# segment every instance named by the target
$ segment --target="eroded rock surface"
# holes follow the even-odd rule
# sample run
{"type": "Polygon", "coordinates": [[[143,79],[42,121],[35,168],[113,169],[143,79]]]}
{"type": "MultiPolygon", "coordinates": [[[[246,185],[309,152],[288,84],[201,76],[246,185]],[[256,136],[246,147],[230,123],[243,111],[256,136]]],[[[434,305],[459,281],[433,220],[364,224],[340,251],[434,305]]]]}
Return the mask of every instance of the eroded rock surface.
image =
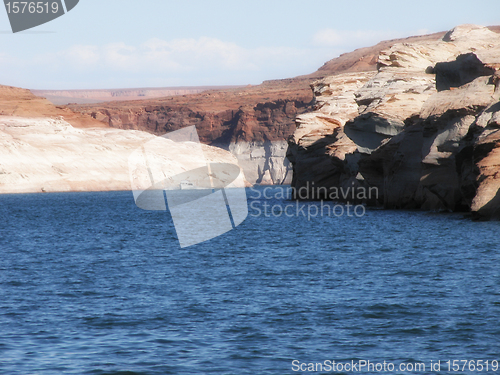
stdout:
{"type": "Polygon", "coordinates": [[[378,194],[364,199],[365,203],[382,205],[389,208],[418,208],[431,210],[472,211],[480,219],[500,218],[500,150],[500,92],[499,88],[500,50],[500,35],[486,28],[472,25],[463,25],[455,28],[436,41],[425,40],[419,43],[397,43],[379,54],[377,73],[359,80],[359,87],[340,84],[348,75],[332,77],[315,82],[312,87],[318,101],[335,106],[340,97],[353,94],[354,99],[345,110],[323,112],[324,103],[313,112],[298,116],[296,133],[290,138],[289,157],[294,169],[293,188],[316,189],[321,186],[345,189],[350,187],[377,188],[378,194]],[[335,78],[337,85],[327,97],[318,91],[335,78]]]}

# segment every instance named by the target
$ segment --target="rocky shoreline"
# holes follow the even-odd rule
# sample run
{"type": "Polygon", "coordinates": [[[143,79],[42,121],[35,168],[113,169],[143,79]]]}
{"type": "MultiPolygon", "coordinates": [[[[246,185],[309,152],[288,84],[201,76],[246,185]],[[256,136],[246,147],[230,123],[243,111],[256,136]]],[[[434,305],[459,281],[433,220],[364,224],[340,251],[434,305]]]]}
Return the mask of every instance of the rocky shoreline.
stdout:
{"type": "Polygon", "coordinates": [[[128,188],[126,155],[147,139],[196,124],[200,140],[211,147],[214,158],[241,165],[249,184],[291,184],[295,191],[306,192],[306,198],[320,199],[324,198],[388,208],[417,209],[471,213],[478,220],[500,219],[500,28],[462,25],[448,32],[384,42],[343,55],[328,62],[316,72],[307,76],[265,82],[261,85],[155,99],[58,107],[24,89],[0,86],[0,137],[4,139],[0,164],[0,192],[81,191],[120,190],[128,188]],[[330,191],[337,191],[335,198],[328,195],[330,191]],[[371,193],[349,195],[354,191],[371,193]]]}
{"type": "MultiPolygon", "coordinates": [[[[414,43],[397,43],[379,54],[376,72],[349,73],[325,78],[311,84],[315,97],[314,112],[297,116],[297,129],[289,139],[288,158],[293,166],[293,189],[316,189],[317,196],[322,189],[377,188],[377,196],[363,197],[359,200],[369,205],[394,208],[463,212],[471,212],[476,219],[500,219],[500,101],[500,35],[486,28],[472,25],[461,25],[445,34],[440,40],[414,43]]],[[[357,201],[348,197],[344,201],[357,201]]]]}

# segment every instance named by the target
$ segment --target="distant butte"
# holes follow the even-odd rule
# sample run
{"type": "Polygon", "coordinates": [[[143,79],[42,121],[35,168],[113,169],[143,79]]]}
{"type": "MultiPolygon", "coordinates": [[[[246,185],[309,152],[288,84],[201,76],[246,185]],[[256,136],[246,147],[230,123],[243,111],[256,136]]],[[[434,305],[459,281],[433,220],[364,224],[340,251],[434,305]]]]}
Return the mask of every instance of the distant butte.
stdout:
{"type": "Polygon", "coordinates": [[[58,105],[75,104],[82,104],[106,102],[111,101],[123,101],[143,99],[148,99],[171,96],[186,95],[194,94],[209,90],[219,90],[235,88],[240,86],[186,86],[184,87],[143,88],[102,89],[62,90],[31,90],[33,94],[46,98],[54,104],[58,105]]]}

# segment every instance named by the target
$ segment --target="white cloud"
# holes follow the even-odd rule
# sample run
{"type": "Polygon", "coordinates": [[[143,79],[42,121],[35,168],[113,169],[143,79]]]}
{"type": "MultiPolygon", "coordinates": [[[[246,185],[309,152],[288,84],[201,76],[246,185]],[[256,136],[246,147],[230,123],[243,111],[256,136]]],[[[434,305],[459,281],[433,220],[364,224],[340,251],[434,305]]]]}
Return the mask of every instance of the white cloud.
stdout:
{"type": "Polygon", "coordinates": [[[74,64],[82,67],[89,66],[93,65],[99,62],[100,58],[99,50],[96,46],[88,45],[74,45],[62,54],[60,54],[70,62],[74,64]]]}
{"type": "Polygon", "coordinates": [[[316,33],[313,37],[313,44],[319,46],[337,46],[342,45],[345,41],[340,32],[332,29],[323,29],[316,33]]]}
{"type": "Polygon", "coordinates": [[[417,30],[416,34],[414,35],[422,35],[431,34],[432,32],[431,30],[427,29],[423,28],[425,29],[421,29],[417,30]]]}
{"type": "Polygon", "coordinates": [[[187,72],[212,70],[247,71],[257,71],[266,67],[287,64],[291,59],[306,58],[309,51],[285,47],[269,48],[244,48],[233,43],[207,37],[201,37],[197,39],[183,39],[165,40],[154,38],[136,46],[121,42],[101,46],[93,45],[75,45],[65,50],[41,55],[33,58],[38,64],[65,65],[69,64],[69,67],[95,69],[111,69],[115,71],[134,72],[152,71],[157,72],[187,72]]]}
{"type": "Polygon", "coordinates": [[[336,30],[329,28],[318,31],[313,37],[312,41],[315,46],[322,47],[338,47],[351,46],[354,48],[361,46],[369,46],[384,40],[396,38],[400,35],[394,32],[386,31],[363,31],[365,30],[354,31],[336,30]]]}
{"type": "Polygon", "coordinates": [[[0,82],[8,82],[34,88],[94,88],[143,86],[208,85],[259,83],[263,80],[292,77],[313,72],[326,61],[355,48],[372,45],[382,40],[396,37],[393,33],[362,31],[351,32],[325,29],[314,34],[311,47],[296,48],[279,46],[247,48],[231,42],[207,36],[166,40],[155,38],[136,44],[121,42],[99,45],[73,45],[65,49],[40,53],[29,57],[11,56],[7,58],[0,54],[0,71],[6,72],[3,78],[0,72],[0,82]]]}
{"type": "Polygon", "coordinates": [[[158,68],[178,70],[191,70],[203,67],[217,67],[226,69],[243,70],[252,68],[252,64],[245,60],[247,54],[245,49],[233,43],[225,42],[214,38],[202,37],[198,39],[178,39],[167,41],[159,39],[152,39],[142,44],[136,53],[140,59],[140,65],[144,64],[158,68]]]}
{"type": "Polygon", "coordinates": [[[28,57],[0,55],[0,81],[2,83],[40,89],[128,87],[143,86],[214,85],[259,83],[264,80],[291,77],[312,72],[331,56],[324,58],[325,49],[317,48],[263,47],[247,48],[234,43],[214,38],[204,36],[197,38],[187,38],[167,40],[156,38],[135,44],[121,42],[99,45],[90,45],[76,44],[63,49],[38,53],[28,57]]]}
{"type": "Polygon", "coordinates": [[[140,60],[139,60],[136,47],[128,45],[124,43],[113,43],[101,48],[100,54],[102,58],[106,65],[111,67],[115,69],[123,70],[128,71],[126,70],[134,69],[140,60]]]}
{"type": "Polygon", "coordinates": [[[8,62],[9,59],[9,55],[5,53],[0,53],[0,63],[3,63],[8,62]]]}

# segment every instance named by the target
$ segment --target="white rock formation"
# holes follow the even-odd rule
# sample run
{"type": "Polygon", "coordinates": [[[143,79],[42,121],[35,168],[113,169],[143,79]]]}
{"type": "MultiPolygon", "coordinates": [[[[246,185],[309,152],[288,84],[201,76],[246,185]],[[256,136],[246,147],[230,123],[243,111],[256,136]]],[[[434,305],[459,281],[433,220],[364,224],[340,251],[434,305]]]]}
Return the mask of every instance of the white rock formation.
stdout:
{"type": "Polygon", "coordinates": [[[286,154],[289,144],[285,141],[263,142],[240,142],[229,144],[229,151],[237,158],[239,166],[243,169],[244,174],[247,181],[252,184],[275,185],[290,184],[292,176],[292,171],[290,162],[286,158],[286,154]]]}
{"type": "Polygon", "coordinates": [[[422,72],[426,70],[428,66],[433,66],[437,63],[455,60],[459,55],[474,53],[485,65],[497,65],[500,48],[499,41],[500,35],[492,31],[485,27],[475,25],[465,24],[456,27],[448,32],[441,41],[424,41],[417,44],[398,43],[393,45],[390,49],[381,52],[378,61],[380,71],[389,71],[395,69],[403,68],[407,71],[415,71],[422,72]]]}
{"type": "Polygon", "coordinates": [[[440,41],[424,41],[416,43],[397,43],[379,54],[377,74],[358,76],[357,84],[347,84],[353,75],[343,74],[315,82],[313,88],[318,104],[316,111],[297,117],[297,129],[290,141],[288,157],[293,164],[294,172],[292,185],[295,189],[346,188],[353,186],[376,188],[380,193],[374,202],[390,208],[417,208],[437,210],[470,211],[478,218],[487,219],[491,218],[500,219],[499,139],[500,103],[500,35],[484,27],[463,24],[450,31],[440,41]],[[329,108],[337,108],[340,100],[346,110],[337,113],[329,108]],[[336,89],[324,89],[332,83],[336,89]]]}
{"type": "Polygon", "coordinates": [[[360,89],[377,73],[374,72],[363,72],[359,73],[350,73],[328,77],[313,83],[311,87],[315,96],[315,111],[310,113],[299,115],[296,120],[297,128],[292,137],[292,140],[297,143],[301,141],[307,144],[313,143],[318,139],[328,134],[332,134],[333,130],[340,127],[343,127],[348,120],[358,115],[358,107],[355,94],[360,89]]]}
{"type": "MultiPolygon", "coordinates": [[[[111,128],[81,129],[73,127],[62,119],[13,117],[9,116],[0,116],[0,193],[23,193],[46,192],[131,190],[128,159],[133,152],[149,141],[156,139],[158,145],[157,156],[172,174],[186,172],[190,165],[197,166],[201,163],[193,154],[190,144],[179,143],[140,131],[115,129],[111,128]]],[[[211,146],[201,145],[206,161],[210,163],[222,163],[237,164],[236,158],[227,151],[211,146]]]]}

